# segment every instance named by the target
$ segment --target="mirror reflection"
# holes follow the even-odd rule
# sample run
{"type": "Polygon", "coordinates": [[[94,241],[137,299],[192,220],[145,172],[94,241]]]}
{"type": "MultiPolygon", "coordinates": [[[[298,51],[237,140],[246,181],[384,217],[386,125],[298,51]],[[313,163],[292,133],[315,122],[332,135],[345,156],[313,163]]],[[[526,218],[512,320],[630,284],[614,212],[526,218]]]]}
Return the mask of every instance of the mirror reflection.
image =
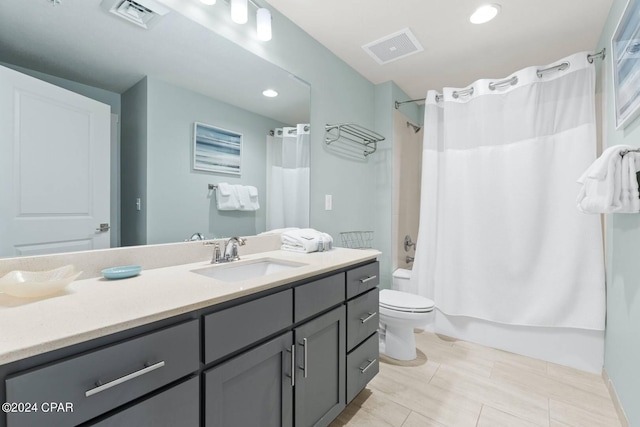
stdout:
{"type": "Polygon", "coordinates": [[[107,0],[47,2],[39,0],[4,0],[0,6],[0,80],[1,136],[0,235],[0,257],[32,255],[127,245],[170,243],[200,236],[207,238],[257,234],[269,229],[309,225],[309,120],[310,88],[305,82],[173,11],[161,16],[151,29],[143,29],[108,12],[102,6],[107,0]],[[277,92],[276,98],[262,95],[268,89],[277,92]],[[196,123],[209,131],[198,134],[196,123]]]}

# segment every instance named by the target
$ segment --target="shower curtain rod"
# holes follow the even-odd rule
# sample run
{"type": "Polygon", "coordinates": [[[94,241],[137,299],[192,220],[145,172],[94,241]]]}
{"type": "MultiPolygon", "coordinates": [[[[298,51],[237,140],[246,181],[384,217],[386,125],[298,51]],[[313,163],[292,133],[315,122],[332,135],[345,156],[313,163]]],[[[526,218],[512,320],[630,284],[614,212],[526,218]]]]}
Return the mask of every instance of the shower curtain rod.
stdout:
{"type": "MultiPolygon", "coordinates": [[[[270,129],[268,134],[271,136],[275,136],[275,130],[272,129],[271,131],[270,129]]],[[[305,125],[303,129],[304,129],[305,132],[310,130],[310,125],[305,125]]],[[[294,131],[289,131],[290,134],[294,132],[297,132],[297,130],[292,130],[294,131]]]]}
{"type": "MultiPolygon", "coordinates": [[[[538,77],[541,77],[546,72],[558,70],[560,71],[569,68],[569,62],[564,62],[559,65],[543,69],[537,70],[538,77]]],[[[517,83],[517,76],[512,77],[498,82],[491,82],[488,87],[493,91],[497,85],[498,86],[509,84],[513,85],[517,83]]],[[[588,54],[587,59],[589,63],[593,63],[594,59],[598,58],[600,59],[604,59],[606,55],[606,48],[603,48],[601,51],[594,54],[588,54]]],[[[419,99],[414,99],[403,101],[395,101],[395,109],[399,109],[400,104],[415,102],[421,102],[426,100],[426,98],[421,98],[419,99]]],[[[453,93],[454,99],[461,95],[468,95],[473,93],[473,88],[469,88],[461,91],[454,91],[453,93]]],[[[444,95],[436,94],[436,102],[439,102],[444,95]]]]}

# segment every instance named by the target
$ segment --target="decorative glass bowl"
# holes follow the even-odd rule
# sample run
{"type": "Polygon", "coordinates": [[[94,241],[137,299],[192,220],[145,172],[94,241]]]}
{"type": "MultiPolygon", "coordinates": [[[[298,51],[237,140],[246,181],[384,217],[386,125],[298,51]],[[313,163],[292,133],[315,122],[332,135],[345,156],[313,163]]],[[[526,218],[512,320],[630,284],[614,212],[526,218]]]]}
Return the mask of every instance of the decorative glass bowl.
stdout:
{"type": "Polygon", "coordinates": [[[39,271],[35,272],[29,271],[12,271],[0,278],[0,291],[12,296],[24,298],[35,298],[50,295],[59,292],[80,275],[82,271],[78,272],[73,265],[67,265],[62,267],[47,271],[39,271]]]}

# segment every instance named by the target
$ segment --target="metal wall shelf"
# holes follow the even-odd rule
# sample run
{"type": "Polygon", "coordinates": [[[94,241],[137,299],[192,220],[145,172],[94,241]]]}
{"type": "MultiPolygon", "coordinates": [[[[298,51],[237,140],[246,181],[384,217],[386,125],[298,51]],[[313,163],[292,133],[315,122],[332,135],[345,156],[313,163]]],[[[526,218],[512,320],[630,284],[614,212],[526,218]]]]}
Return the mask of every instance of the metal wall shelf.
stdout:
{"type": "Polygon", "coordinates": [[[377,148],[377,143],[385,140],[385,137],[375,132],[354,123],[343,123],[339,124],[327,124],[325,127],[325,142],[328,146],[336,142],[345,142],[358,144],[365,147],[363,153],[365,157],[375,152],[377,148]]]}

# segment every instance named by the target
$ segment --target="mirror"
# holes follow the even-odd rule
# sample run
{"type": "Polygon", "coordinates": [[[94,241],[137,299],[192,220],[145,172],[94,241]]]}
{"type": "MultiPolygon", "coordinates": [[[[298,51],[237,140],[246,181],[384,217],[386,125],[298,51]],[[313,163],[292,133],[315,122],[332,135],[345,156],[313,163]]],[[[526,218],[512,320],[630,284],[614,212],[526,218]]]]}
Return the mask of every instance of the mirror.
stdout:
{"type": "MultiPolygon", "coordinates": [[[[267,209],[267,182],[272,178],[265,159],[270,154],[269,131],[309,123],[310,86],[300,79],[174,11],[160,17],[150,29],[144,29],[113,15],[100,6],[109,0],[60,1],[28,0],[4,0],[0,9],[0,64],[109,104],[120,121],[112,127],[110,179],[111,183],[111,246],[181,242],[197,232],[207,238],[257,234],[269,228],[267,209]],[[194,167],[195,147],[194,138],[195,122],[242,135],[241,168],[240,175],[208,171],[194,167]],[[217,210],[216,190],[209,190],[209,184],[225,183],[257,187],[260,209],[253,211],[217,210]],[[146,140],[141,143],[131,131],[132,127],[145,130],[146,140]],[[262,96],[264,89],[275,89],[279,94],[275,99],[262,96]],[[131,160],[140,150],[147,154],[143,162],[131,160]],[[144,103],[135,95],[144,92],[144,103]]],[[[22,253],[30,255],[65,251],[49,249],[22,253]]],[[[20,253],[12,252],[0,256],[16,256],[20,253]]],[[[78,250],[72,246],[66,250],[78,250]]]]}

